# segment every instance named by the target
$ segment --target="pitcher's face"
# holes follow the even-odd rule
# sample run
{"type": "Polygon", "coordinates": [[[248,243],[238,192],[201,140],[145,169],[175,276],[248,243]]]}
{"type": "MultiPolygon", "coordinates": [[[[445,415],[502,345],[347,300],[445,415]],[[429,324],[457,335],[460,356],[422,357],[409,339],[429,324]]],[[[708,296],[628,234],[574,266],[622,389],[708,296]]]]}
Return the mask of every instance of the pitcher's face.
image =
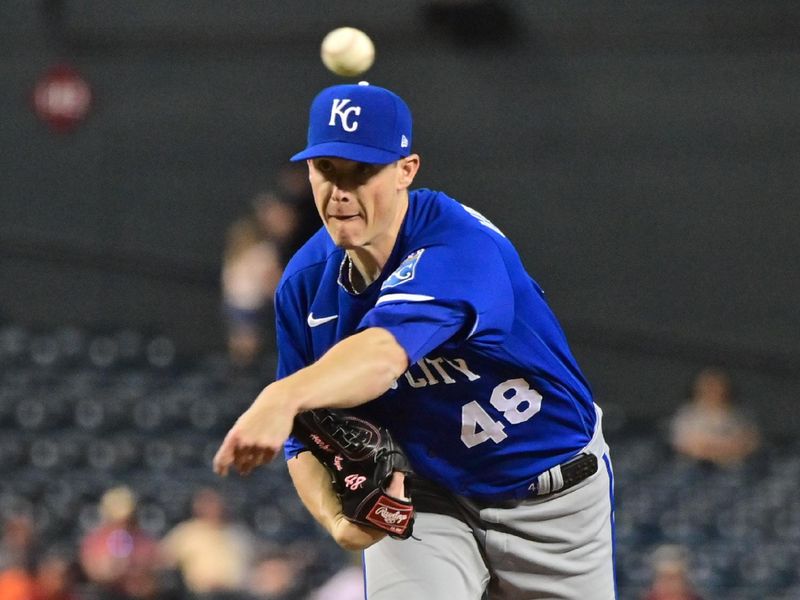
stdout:
{"type": "Polygon", "coordinates": [[[329,234],[336,245],[345,249],[361,248],[380,243],[393,245],[406,209],[406,191],[416,171],[417,157],[412,158],[413,165],[409,167],[407,158],[385,165],[378,165],[331,157],[309,159],[309,178],[318,212],[329,234]]]}

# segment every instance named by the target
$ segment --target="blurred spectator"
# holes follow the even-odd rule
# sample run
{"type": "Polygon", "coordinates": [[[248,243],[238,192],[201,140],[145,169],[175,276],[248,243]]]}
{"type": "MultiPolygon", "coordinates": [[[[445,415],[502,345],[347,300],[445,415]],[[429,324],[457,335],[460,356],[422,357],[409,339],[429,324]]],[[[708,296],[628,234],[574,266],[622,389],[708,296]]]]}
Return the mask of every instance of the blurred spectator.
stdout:
{"type": "Polygon", "coordinates": [[[29,572],[32,568],[38,551],[38,542],[32,518],[25,514],[14,514],[6,518],[3,523],[2,537],[0,539],[0,572],[13,568],[19,568],[29,572]]]}
{"type": "Polygon", "coordinates": [[[101,523],[84,537],[80,546],[80,563],[89,581],[99,588],[103,600],[156,598],[158,593],[156,574],[158,547],[156,540],[138,527],[135,516],[136,500],[131,490],[123,485],[107,490],[101,498],[100,507],[101,523]]]}
{"type": "Polygon", "coordinates": [[[316,556],[313,550],[306,548],[303,543],[295,547],[286,547],[272,546],[261,548],[260,557],[250,577],[249,588],[252,597],[258,600],[293,600],[303,596],[305,582],[303,575],[304,570],[312,563],[316,556]]]}
{"type": "Polygon", "coordinates": [[[272,317],[272,297],[282,272],[279,254],[274,244],[267,240],[258,222],[251,218],[244,218],[233,223],[228,231],[222,269],[222,298],[229,357],[234,366],[245,368],[251,366],[262,352],[272,317]]]}
{"type": "Polygon", "coordinates": [[[297,231],[299,222],[299,214],[296,206],[289,198],[276,192],[265,192],[257,195],[254,199],[252,204],[255,218],[261,229],[263,237],[273,245],[277,252],[281,269],[285,266],[295,250],[293,246],[294,236],[297,231]]]}
{"type": "Polygon", "coordinates": [[[294,206],[297,217],[297,225],[287,245],[288,257],[294,254],[322,225],[314,200],[308,177],[308,167],[303,161],[299,163],[288,163],[280,169],[277,177],[279,192],[294,206]]]}
{"type": "Polygon", "coordinates": [[[265,348],[274,338],[272,331],[274,317],[272,302],[275,289],[285,266],[290,258],[321,226],[308,179],[308,172],[305,164],[288,163],[278,171],[276,189],[256,194],[251,204],[252,213],[234,222],[228,229],[222,272],[223,305],[229,358],[234,366],[244,368],[254,366],[265,348]]]}
{"type": "Polygon", "coordinates": [[[187,590],[199,598],[235,597],[246,589],[248,577],[254,562],[254,537],[245,527],[229,522],[227,518],[223,498],[213,489],[203,488],[194,495],[192,506],[192,518],[176,525],[161,542],[162,560],[165,566],[179,570],[187,590]]]}
{"type": "Polygon", "coordinates": [[[77,600],[78,596],[73,591],[75,580],[74,565],[70,556],[60,551],[52,550],[45,553],[38,562],[34,571],[32,600],[77,600]]]}
{"type": "Polygon", "coordinates": [[[656,549],[652,558],[653,580],[649,589],[643,596],[643,600],[703,600],[694,588],[689,576],[687,552],[681,547],[673,545],[665,545],[656,549]]]}
{"type": "Polygon", "coordinates": [[[15,514],[6,518],[3,523],[2,538],[0,538],[0,600],[30,600],[34,590],[34,583],[32,572],[37,552],[35,531],[31,518],[23,514],[15,514]]]}
{"type": "Polygon", "coordinates": [[[77,566],[71,553],[53,547],[43,552],[37,542],[32,521],[27,515],[16,515],[6,519],[0,548],[0,600],[77,600],[78,596],[74,591],[77,566]]]}
{"type": "Polygon", "coordinates": [[[272,309],[273,296],[284,267],[293,250],[293,237],[297,228],[297,213],[292,202],[277,193],[266,192],[257,195],[252,202],[252,214],[235,221],[228,229],[222,272],[223,306],[227,331],[229,355],[233,364],[238,367],[249,367],[256,361],[263,349],[265,342],[273,338],[270,330],[274,316],[272,309]]]}
{"type": "Polygon", "coordinates": [[[0,571],[0,600],[31,600],[33,595],[34,587],[33,579],[29,572],[24,569],[17,567],[12,567],[0,571]]]}
{"type": "Polygon", "coordinates": [[[758,448],[760,441],[759,433],[755,424],[734,406],[731,382],[724,371],[710,368],[702,371],[696,376],[688,402],[677,411],[671,422],[671,442],[676,451],[688,457],[722,466],[732,465],[743,461],[758,448]]]}
{"type": "Polygon", "coordinates": [[[363,600],[365,596],[363,567],[360,553],[352,552],[351,561],[318,588],[310,595],[308,600],[363,600]]]}

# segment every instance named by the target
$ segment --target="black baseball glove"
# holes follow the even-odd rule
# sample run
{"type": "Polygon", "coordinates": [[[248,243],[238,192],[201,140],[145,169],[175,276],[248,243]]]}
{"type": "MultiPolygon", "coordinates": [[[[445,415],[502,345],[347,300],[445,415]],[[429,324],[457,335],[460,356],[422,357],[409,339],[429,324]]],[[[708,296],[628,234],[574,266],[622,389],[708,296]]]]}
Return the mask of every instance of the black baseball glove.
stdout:
{"type": "Polygon", "coordinates": [[[340,411],[317,409],[302,413],[295,418],[293,433],[330,473],[334,489],[341,502],[344,516],[352,522],[373,527],[387,532],[393,537],[406,540],[412,533],[414,514],[408,475],[410,470],[407,458],[401,449],[396,445],[387,429],[340,411]],[[389,495],[387,489],[396,470],[405,473],[405,494],[409,501],[389,495]]]}

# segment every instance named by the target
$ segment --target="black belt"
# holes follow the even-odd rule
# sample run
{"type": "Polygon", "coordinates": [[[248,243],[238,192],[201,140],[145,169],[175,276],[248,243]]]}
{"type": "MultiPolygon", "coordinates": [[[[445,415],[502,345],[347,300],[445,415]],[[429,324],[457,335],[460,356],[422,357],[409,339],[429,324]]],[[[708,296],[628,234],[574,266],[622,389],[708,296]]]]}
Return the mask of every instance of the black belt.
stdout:
{"type": "Polygon", "coordinates": [[[565,490],[581,482],[597,472],[598,468],[598,459],[596,455],[587,453],[582,453],[577,456],[540,474],[537,479],[529,488],[534,496],[544,496],[565,490]]]}
{"type": "MultiPolygon", "coordinates": [[[[597,472],[598,466],[598,459],[594,454],[582,453],[562,464],[543,472],[529,488],[534,497],[542,497],[574,486],[597,472]],[[546,481],[550,490],[545,494],[543,485],[537,489],[538,481],[546,481]],[[559,483],[560,474],[560,487],[555,490],[552,482],[559,483]]],[[[415,477],[412,481],[414,502],[417,511],[441,514],[456,517],[468,523],[472,523],[469,513],[460,510],[461,504],[453,493],[427,479],[415,477]]],[[[474,499],[467,501],[478,509],[489,508],[513,508],[526,498],[521,499],[517,498],[502,501],[474,499]]]]}

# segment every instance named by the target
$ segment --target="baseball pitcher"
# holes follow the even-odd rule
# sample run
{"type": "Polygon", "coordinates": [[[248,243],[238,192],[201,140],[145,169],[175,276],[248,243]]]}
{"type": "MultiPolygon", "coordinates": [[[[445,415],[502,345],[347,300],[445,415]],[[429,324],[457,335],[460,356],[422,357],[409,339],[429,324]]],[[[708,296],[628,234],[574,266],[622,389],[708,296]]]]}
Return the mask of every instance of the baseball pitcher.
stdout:
{"type": "Polygon", "coordinates": [[[371,600],[431,600],[615,599],[613,563],[613,485],[611,467],[601,428],[601,413],[538,284],[528,275],[511,241],[485,216],[441,192],[411,187],[421,162],[412,151],[412,116],[405,102],[390,90],[364,83],[326,88],[312,101],[307,147],[292,158],[307,161],[310,184],[323,226],[292,259],[286,269],[275,300],[279,354],[278,380],[265,388],[227,434],[215,458],[215,470],[224,476],[231,467],[244,474],[284,451],[295,487],[308,510],[344,548],[364,550],[367,598],[371,600]]]}

